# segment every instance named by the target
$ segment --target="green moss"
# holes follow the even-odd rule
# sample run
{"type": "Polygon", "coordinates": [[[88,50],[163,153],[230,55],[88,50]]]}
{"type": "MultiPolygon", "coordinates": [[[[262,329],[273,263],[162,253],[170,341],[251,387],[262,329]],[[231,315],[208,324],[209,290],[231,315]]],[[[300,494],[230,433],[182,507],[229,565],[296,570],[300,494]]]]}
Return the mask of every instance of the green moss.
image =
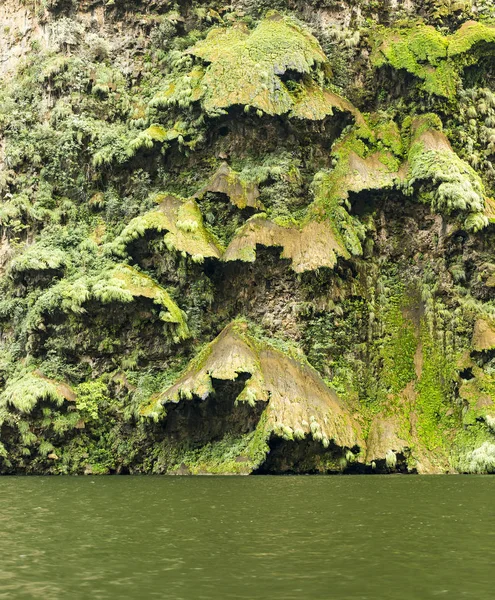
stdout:
{"type": "Polygon", "coordinates": [[[168,250],[188,253],[195,262],[201,262],[208,257],[214,257],[219,258],[222,248],[218,240],[205,227],[200,209],[194,199],[183,199],[170,194],[160,194],[154,198],[159,204],[159,208],[132,219],[117,238],[110,243],[107,248],[111,252],[124,257],[127,253],[127,246],[133,241],[145,235],[147,231],[167,232],[163,239],[168,250]]]}
{"type": "Polygon", "coordinates": [[[147,129],[145,133],[152,139],[159,142],[163,142],[167,140],[169,136],[166,129],[159,125],[153,125],[147,129]]]}
{"type": "Polygon", "coordinates": [[[403,316],[407,308],[407,301],[402,296],[395,296],[391,300],[384,319],[387,335],[381,351],[383,362],[382,381],[392,394],[397,395],[402,392],[408,383],[415,381],[416,377],[414,358],[418,343],[413,322],[403,316]]]}
{"type": "Polygon", "coordinates": [[[243,321],[235,321],[226,328],[201,354],[173,386],[163,392],[157,399],[158,403],[165,405],[196,397],[204,399],[214,392],[214,380],[236,380],[241,373],[248,373],[250,377],[238,397],[232,399],[233,403],[247,402],[253,407],[258,402],[268,402],[262,436],[265,440],[271,433],[286,440],[293,440],[296,431],[298,437],[309,435],[328,448],[330,440],[343,447],[351,448],[362,444],[358,425],[354,421],[347,408],[327,386],[299,353],[295,359],[268,344],[265,340],[253,337],[249,332],[249,325],[243,321]]]}
{"type": "Polygon", "coordinates": [[[378,67],[389,64],[396,69],[403,69],[424,81],[424,87],[428,92],[451,97],[455,92],[455,72],[453,66],[449,65],[441,74],[437,72],[437,68],[448,57],[448,40],[439,32],[431,26],[420,23],[411,28],[386,30],[382,29],[376,39],[380,40],[372,56],[373,63],[378,67]]]}
{"type": "Polygon", "coordinates": [[[464,429],[476,432],[480,429],[485,430],[487,425],[489,429],[493,430],[495,410],[495,377],[489,368],[485,370],[471,363],[469,367],[472,371],[473,378],[468,380],[462,380],[459,390],[459,395],[467,404],[463,412],[463,418],[462,420],[464,429]]]}
{"type": "Polygon", "coordinates": [[[228,30],[214,29],[204,42],[200,42],[189,51],[211,65],[206,70],[203,82],[206,92],[202,103],[207,111],[215,110],[237,104],[252,106],[269,114],[282,114],[291,111],[293,101],[287,89],[277,77],[289,69],[304,74],[310,74],[315,66],[324,64],[325,57],[316,40],[293,23],[275,14],[261,23],[252,34],[240,27],[228,30]]]}
{"type": "MultiPolygon", "coordinates": [[[[256,258],[256,248],[261,245],[266,246],[278,246],[282,248],[281,257],[291,259],[293,270],[299,273],[325,267],[333,268],[339,256],[347,257],[349,255],[339,234],[331,221],[307,220],[306,224],[301,225],[292,219],[276,219],[272,222],[263,214],[259,214],[247,221],[245,225],[237,231],[222,258],[225,261],[237,261],[254,262],[256,258]]],[[[347,213],[336,210],[337,217],[341,217],[340,224],[345,220],[347,213]]],[[[355,230],[349,229],[350,236],[355,230]]]]}
{"type": "Polygon", "coordinates": [[[176,337],[178,341],[189,337],[189,332],[184,314],[177,305],[170,297],[168,293],[151,278],[148,276],[127,265],[123,265],[114,269],[108,282],[103,286],[96,284],[93,289],[93,293],[95,297],[103,302],[108,302],[113,301],[117,298],[127,300],[127,294],[131,294],[131,298],[142,297],[152,299],[154,303],[163,309],[160,315],[160,319],[167,323],[177,324],[176,337]]]}
{"type": "Polygon", "coordinates": [[[265,172],[259,168],[255,171],[244,170],[240,173],[234,170],[226,163],[222,163],[218,170],[214,173],[205,187],[196,194],[196,197],[201,197],[207,192],[222,193],[228,196],[233,205],[240,209],[244,209],[248,207],[256,209],[263,209],[262,204],[258,201],[260,193],[257,184],[267,179],[271,173],[269,167],[265,172]]]}
{"type": "MultiPolygon", "coordinates": [[[[461,28],[454,33],[449,39],[448,52],[449,57],[454,57],[460,55],[464,55],[470,52],[476,45],[481,44],[484,46],[484,51],[486,51],[486,47],[495,44],[495,26],[491,26],[484,23],[470,21],[463,24],[461,28]]],[[[468,59],[470,61],[476,60],[478,56],[472,52],[468,59]]]]}
{"type": "Polygon", "coordinates": [[[68,399],[74,400],[74,394],[66,384],[54,381],[47,378],[37,371],[31,371],[10,380],[0,396],[0,406],[8,406],[14,408],[22,413],[30,413],[41,400],[47,400],[52,402],[59,407],[68,399]]]}
{"type": "Polygon", "coordinates": [[[464,225],[468,229],[476,231],[488,225],[488,220],[484,214],[485,210],[485,192],[483,184],[478,174],[454,152],[446,138],[440,131],[428,127],[422,117],[412,123],[413,137],[408,156],[408,171],[405,184],[405,192],[411,194],[419,187],[419,196],[423,201],[431,203],[432,209],[443,214],[448,215],[457,212],[465,215],[464,225]]]}
{"type": "Polygon", "coordinates": [[[452,394],[453,382],[453,364],[443,352],[439,344],[424,322],[421,328],[421,345],[423,360],[421,376],[416,387],[418,393],[417,398],[418,420],[417,429],[419,438],[427,449],[432,451],[444,449],[447,445],[446,430],[447,421],[446,414],[452,394]]]}
{"type": "Polygon", "coordinates": [[[395,153],[400,156],[402,149],[402,141],[397,127],[392,121],[378,122],[371,120],[370,124],[366,123],[354,129],[337,142],[332,151],[335,167],[330,171],[323,171],[316,174],[313,183],[314,203],[309,207],[307,219],[327,220],[335,233],[337,239],[351,255],[358,256],[362,254],[362,242],[365,235],[365,229],[359,220],[350,215],[346,207],[349,195],[367,190],[380,190],[394,187],[400,162],[395,153]]]}
{"type": "Polygon", "coordinates": [[[394,157],[401,157],[403,154],[404,148],[400,130],[396,122],[392,120],[378,120],[377,124],[372,123],[371,126],[378,142],[381,142],[386,149],[392,152],[394,157]]]}
{"type": "Polygon", "coordinates": [[[479,22],[468,22],[451,35],[444,36],[432,26],[418,23],[413,27],[393,29],[382,29],[375,39],[379,40],[375,47],[372,57],[373,63],[377,66],[388,64],[397,69],[405,70],[423,81],[422,88],[430,94],[450,98],[454,97],[460,84],[460,73],[465,66],[476,62],[495,42],[495,28],[479,22]],[[478,46],[483,49],[479,54],[473,51],[478,46]]]}
{"type": "MultiPolygon", "coordinates": [[[[361,242],[364,237],[364,229],[361,223],[350,215],[343,205],[347,192],[345,187],[339,179],[339,175],[334,172],[329,173],[321,172],[316,174],[313,183],[313,190],[315,197],[315,201],[310,210],[320,218],[323,217],[328,222],[335,236],[338,243],[346,250],[349,255],[357,256],[362,254],[362,249],[361,242]]],[[[338,165],[342,168],[342,163],[338,165]]]]}
{"type": "Polygon", "coordinates": [[[262,114],[280,115],[289,113],[293,117],[315,120],[321,120],[333,113],[334,109],[352,113],[358,118],[358,111],[348,102],[328,89],[325,84],[330,71],[327,60],[317,40],[301,25],[293,19],[272,12],[251,31],[241,22],[228,29],[213,28],[206,38],[189,49],[188,53],[203,62],[203,67],[196,67],[186,75],[171,81],[164,90],[155,97],[154,104],[160,106],[177,105],[184,108],[199,100],[207,113],[214,116],[235,105],[243,105],[248,113],[251,108],[262,114]],[[296,80],[286,82],[281,78],[287,73],[297,73],[296,80]]]}

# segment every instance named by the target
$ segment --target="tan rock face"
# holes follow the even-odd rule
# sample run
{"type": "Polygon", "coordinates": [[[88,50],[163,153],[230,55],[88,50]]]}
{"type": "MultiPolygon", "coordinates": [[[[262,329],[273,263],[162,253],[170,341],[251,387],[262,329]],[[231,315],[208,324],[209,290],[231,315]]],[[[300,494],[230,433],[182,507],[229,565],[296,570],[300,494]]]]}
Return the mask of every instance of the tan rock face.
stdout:
{"type": "Polygon", "coordinates": [[[210,180],[206,186],[195,195],[199,198],[207,192],[214,192],[224,194],[228,196],[232,203],[234,205],[241,209],[248,207],[261,210],[264,208],[259,199],[260,193],[257,185],[253,182],[246,182],[242,180],[239,174],[229,167],[228,163],[224,162],[212,176],[210,180]]]}
{"type": "Polygon", "coordinates": [[[339,241],[328,222],[311,222],[301,228],[295,227],[284,227],[261,217],[254,217],[239,231],[228,247],[223,257],[224,261],[242,260],[248,262],[254,262],[256,258],[256,249],[257,245],[282,248],[281,257],[291,259],[294,271],[300,273],[317,269],[321,267],[333,268],[339,256],[348,257],[348,252],[339,241]]]}
{"type": "Polygon", "coordinates": [[[327,387],[317,372],[308,365],[255,340],[243,328],[242,324],[234,323],[226,328],[191,365],[189,369],[179,381],[160,395],[159,400],[166,408],[168,403],[177,403],[181,399],[190,399],[194,396],[205,399],[214,392],[213,380],[236,380],[241,373],[247,373],[251,375],[236,402],[247,402],[254,404],[259,401],[268,402],[265,419],[263,426],[268,435],[300,439],[312,436],[315,441],[319,441],[326,447],[330,442],[345,448],[365,447],[359,426],[352,416],[350,410],[334,391],[327,387]]]}
{"type": "Polygon", "coordinates": [[[402,452],[409,444],[399,437],[398,432],[400,429],[400,424],[395,418],[378,415],[372,422],[367,441],[366,463],[371,463],[372,461],[381,460],[390,452],[397,453],[402,452]]]}
{"type": "Polygon", "coordinates": [[[494,325],[486,320],[481,318],[476,321],[473,334],[472,343],[474,350],[480,351],[489,350],[495,348],[495,325],[494,325]]]}
{"type": "Polygon", "coordinates": [[[18,0],[5,0],[0,5],[0,21],[2,28],[2,35],[0,35],[0,75],[4,76],[14,70],[19,62],[26,54],[30,49],[31,43],[36,40],[45,46],[48,38],[46,29],[41,26],[31,9],[18,0]]]}

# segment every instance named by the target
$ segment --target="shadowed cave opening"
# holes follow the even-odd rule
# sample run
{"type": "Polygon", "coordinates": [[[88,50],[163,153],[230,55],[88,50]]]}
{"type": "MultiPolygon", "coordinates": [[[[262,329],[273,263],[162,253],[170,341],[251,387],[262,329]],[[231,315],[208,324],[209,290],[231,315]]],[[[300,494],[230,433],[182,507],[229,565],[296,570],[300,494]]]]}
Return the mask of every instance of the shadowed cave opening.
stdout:
{"type": "MultiPolygon", "coordinates": [[[[247,155],[258,158],[276,152],[280,145],[289,140],[290,135],[290,127],[282,118],[264,114],[260,117],[255,113],[246,112],[244,106],[234,105],[227,108],[227,114],[210,122],[210,128],[206,144],[214,154],[223,153],[229,156],[239,155],[243,156],[247,155]]],[[[297,144],[297,139],[290,139],[293,144],[297,144]]]]}
{"type": "Polygon", "coordinates": [[[25,296],[24,295],[35,288],[45,289],[63,277],[64,272],[64,268],[50,268],[42,270],[32,269],[28,269],[20,273],[14,273],[12,276],[18,287],[19,295],[25,296]]]}
{"type": "Polygon", "coordinates": [[[286,440],[272,435],[269,441],[270,450],[265,460],[253,474],[258,475],[291,474],[337,474],[342,472],[345,456],[345,450],[331,442],[327,449],[322,444],[308,437],[301,440],[286,440]]]}
{"type": "MultiPolygon", "coordinates": [[[[400,452],[395,454],[396,461],[396,465],[387,464],[386,458],[373,461],[372,465],[366,465],[362,472],[366,474],[386,474],[390,473],[405,474],[412,474],[417,473],[417,469],[408,469],[408,458],[409,452],[407,448],[405,453],[400,452]]],[[[347,472],[351,473],[355,472],[352,468],[347,472]]]]}
{"type": "Polygon", "coordinates": [[[416,84],[419,80],[405,69],[396,69],[389,65],[382,65],[376,72],[376,82],[374,103],[375,111],[384,104],[386,105],[391,102],[400,98],[404,98],[407,102],[412,95],[417,95],[416,84]]]}
{"type": "Polygon", "coordinates": [[[460,378],[466,381],[468,381],[474,379],[473,368],[472,370],[471,366],[460,371],[459,374],[460,378]]]}
{"type": "Polygon", "coordinates": [[[303,82],[304,74],[294,69],[288,69],[283,73],[277,74],[279,79],[286,84],[291,82],[298,83],[303,82]]]}
{"type": "MultiPolygon", "coordinates": [[[[269,441],[270,451],[265,460],[253,474],[258,475],[299,475],[304,474],[311,475],[328,474],[384,474],[393,473],[402,474],[413,473],[417,471],[408,469],[407,455],[403,453],[395,453],[396,461],[395,465],[388,464],[386,459],[375,460],[372,464],[365,464],[359,461],[347,462],[346,457],[348,449],[339,446],[332,442],[327,449],[322,444],[309,437],[299,440],[286,440],[272,435],[269,441]]],[[[359,453],[359,447],[353,447],[353,453],[359,453]]]]}
{"type": "MultiPolygon", "coordinates": [[[[261,162],[271,155],[276,155],[281,147],[291,148],[292,156],[299,156],[304,163],[316,165],[320,168],[328,168],[332,165],[329,151],[336,140],[340,138],[344,130],[355,120],[351,113],[339,110],[336,106],[334,113],[321,120],[288,120],[282,115],[269,115],[264,113],[260,116],[253,110],[246,112],[245,107],[240,105],[232,105],[227,110],[227,114],[211,123],[211,128],[206,143],[213,154],[223,153],[231,157],[238,156],[248,156],[261,162]]],[[[286,85],[297,88],[304,75],[286,70],[286,85]]]]}
{"type": "Polygon", "coordinates": [[[227,194],[219,192],[207,192],[202,198],[198,198],[197,201],[204,219],[205,227],[211,231],[226,248],[234,236],[236,231],[250,218],[255,214],[256,210],[248,206],[242,209],[233,204],[227,194]]]}
{"type": "Polygon", "coordinates": [[[480,59],[473,65],[468,65],[464,70],[462,74],[463,87],[466,89],[478,86],[491,87],[495,81],[495,62],[493,50],[491,50],[490,44],[484,44],[479,50],[480,59]]]}
{"type": "Polygon", "coordinates": [[[489,349],[485,350],[472,350],[470,354],[471,358],[478,367],[485,368],[489,366],[493,366],[495,363],[495,349],[489,349]]]}
{"type": "MultiPolygon", "coordinates": [[[[162,287],[183,285],[184,274],[181,270],[181,265],[187,267],[188,279],[195,280],[200,277],[204,264],[195,263],[189,256],[183,257],[180,251],[167,248],[164,239],[167,233],[166,231],[159,231],[156,229],[149,229],[140,237],[129,243],[127,247],[127,252],[131,260],[131,265],[137,265],[145,271],[150,272],[156,280],[162,287]]],[[[205,262],[211,260],[206,258],[205,262]]]]}
{"type": "Polygon", "coordinates": [[[417,229],[424,230],[430,228],[432,220],[431,210],[425,205],[420,205],[399,190],[375,190],[371,189],[358,192],[349,192],[349,202],[352,208],[350,213],[362,219],[371,215],[377,216],[382,212],[391,221],[390,217],[413,220],[417,223],[417,229]]]}
{"type": "Polygon", "coordinates": [[[175,404],[167,404],[167,417],[164,424],[164,432],[166,436],[177,442],[187,442],[191,445],[199,447],[208,443],[221,440],[227,435],[245,435],[255,430],[263,412],[267,406],[267,402],[257,401],[253,407],[246,402],[234,402],[242,391],[251,375],[247,373],[240,373],[235,381],[212,379],[214,392],[203,400],[196,396],[191,400],[184,399],[175,404]]]}

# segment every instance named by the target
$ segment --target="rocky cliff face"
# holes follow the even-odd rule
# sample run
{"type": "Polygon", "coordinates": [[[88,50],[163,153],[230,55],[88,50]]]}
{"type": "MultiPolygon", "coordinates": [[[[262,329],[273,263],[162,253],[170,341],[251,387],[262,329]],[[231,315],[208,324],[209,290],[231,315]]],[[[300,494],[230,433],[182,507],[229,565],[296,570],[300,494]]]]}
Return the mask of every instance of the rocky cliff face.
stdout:
{"type": "Polygon", "coordinates": [[[491,0],[343,1],[146,1],[6,0],[0,8],[3,33],[0,39],[0,197],[0,473],[78,473],[495,472],[495,66],[495,8],[491,0]]]}

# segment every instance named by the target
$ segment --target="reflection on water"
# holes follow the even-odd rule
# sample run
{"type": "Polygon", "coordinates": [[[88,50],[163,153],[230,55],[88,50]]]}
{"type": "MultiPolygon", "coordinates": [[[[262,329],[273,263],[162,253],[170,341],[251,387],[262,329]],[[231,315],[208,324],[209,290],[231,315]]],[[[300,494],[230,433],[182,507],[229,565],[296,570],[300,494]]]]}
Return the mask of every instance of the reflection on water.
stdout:
{"type": "Polygon", "coordinates": [[[389,477],[340,476],[334,477],[166,478],[137,477],[77,478],[0,478],[0,599],[128,599],[221,600],[226,599],[425,600],[431,598],[492,600],[495,596],[492,572],[495,561],[495,478],[469,476],[389,477]]]}

